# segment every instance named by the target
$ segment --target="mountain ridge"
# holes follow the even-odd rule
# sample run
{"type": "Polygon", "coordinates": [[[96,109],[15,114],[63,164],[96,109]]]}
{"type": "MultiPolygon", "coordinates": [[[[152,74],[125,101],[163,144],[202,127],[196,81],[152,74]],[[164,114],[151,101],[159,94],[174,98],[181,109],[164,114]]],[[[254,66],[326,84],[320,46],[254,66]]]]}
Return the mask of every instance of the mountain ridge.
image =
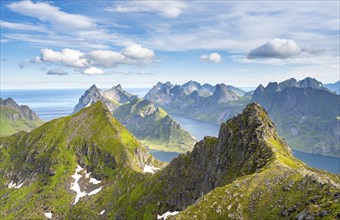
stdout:
{"type": "Polygon", "coordinates": [[[11,135],[17,132],[25,130],[25,131],[29,131],[44,123],[27,105],[19,105],[11,98],[4,99],[0,98],[0,136],[4,136],[11,135]]]}

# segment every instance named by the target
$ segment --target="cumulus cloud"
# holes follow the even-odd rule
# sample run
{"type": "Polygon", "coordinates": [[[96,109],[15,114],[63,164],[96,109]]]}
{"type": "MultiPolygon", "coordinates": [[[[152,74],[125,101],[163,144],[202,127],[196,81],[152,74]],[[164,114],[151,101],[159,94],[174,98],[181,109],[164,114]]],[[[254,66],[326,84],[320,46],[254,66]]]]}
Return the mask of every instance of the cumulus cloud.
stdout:
{"type": "Polygon", "coordinates": [[[91,67],[86,69],[83,71],[83,74],[90,75],[101,75],[105,73],[100,69],[95,67],[91,67]]]}
{"type": "Polygon", "coordinates": [[[68,72],[65,71],[61,69],[52,69],[50,70],[45,74],[50,75],[57,75],[59,76],[68,75],[68,72]]]}
{"type": "Polygon", "coordinates": [[[294,57],[298,55],[302,52],[302,50],[298,44],[293,40],[287,39],[274,39],[252,50],[248,53],[248,59],[267,58],[271,58],[284,59],[294,57]]]}
{"type": "Polygon", "coordinates": [[[57,51],[50,49],[45,48],[41,50],[40,56],[32,58],[30,61],[27,61],[20,64],[20,67],[23,68],[30,64],[34,63],[38,64],[57,65],[65,67],[74,67],[79,72],[89,75],[93,75],[104,74],[103,70],[98,68],[112,68],[118,65],[145,64],[151,63],[154,56],[153,50],[146,48],[136,44],[134,44],[125,48],[120,51],[104,50],[93,50],[86,53],[81,51],[67,48],[62,49],[61,51],[57,51]]]}
{"type": "Polygon", "coordinates": [[[220,63],[221,61],[221,56],[217,53],[212,53],[210,54],[201,56],[200,59],[200,60],[212,62],[216,63],[220,63]]]}
{"type": "Polygon", "coordinates": [[[148,60],[152,58],[153,58],[154,54],[153,50],[147,49],[149,48],[144,48],[137,44],[135,44],[130,46],[129,46],[122,50],[122,54],[123,54],[128,57],[135,59],[143,59],[148,60]]]}
{"type": "Polygon", "coordinates": [[[33,61],[34,62],[57,63],[58,63],[62,65],[70,67],[83,68],[89,66],[89,63],[85,56],[86,55],[78,50],[75,50],[66,48],[61,50],[61,52],[55,51],[51,49],[46,49],[46,48],[41,50],[41,54],[40,58],[34,58],[33,61]]]}
{"type": "Polygon", "coordinates": [[[125,2],[124,4],[120,3],[120,4],[113,7],[106,8],[106,11],[117,12],[125,13],[130,12],[153,12],[163,17],[170,18],[175,18],[179,16],[187,6],[185,2],[181,1],[171,1],[161,0],[159,1],[137,1],[125,2]]]}
{"type": "Polygon", "coordinates": [[[47,21],[53,24],[55,28],[82,29],[86,29],[93,28],[95,25],[91,18],[84,16],[76,14],[72,14],[61,11],[59,8],[43,2],[38,2],[34,3],[31,1],[20,1],[18,2],[14,2],[6,6],[9,8],[9,9],[22,15],[34,17],[42,21],[47,21]]]}

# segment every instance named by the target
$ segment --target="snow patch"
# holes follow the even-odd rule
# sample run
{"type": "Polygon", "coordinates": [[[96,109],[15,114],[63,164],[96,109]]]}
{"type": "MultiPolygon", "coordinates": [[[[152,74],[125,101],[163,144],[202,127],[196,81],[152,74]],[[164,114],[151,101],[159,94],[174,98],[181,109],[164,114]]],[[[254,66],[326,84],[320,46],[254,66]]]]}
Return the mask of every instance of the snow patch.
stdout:
{"type": "Polygon", "coordinates": [[[8,186],[8,188],[14,188],[18,189],[21,188],[24,183],[22,183],[18,185],[12,181],[11,182],[8,186]]]}
{"type": "Polygon", "coordinates": [[[78,173],[82,170],[84,169],[82,168],[78,165],[77,167],[74,175],[72,175],[72,178],[75,180],[74,183],[71,184],[71,188],[69,188],[77,193],[75,200],[73,204],[74,205],[78,202],[80,198],[85,196],[88,194],[84,191],[85,192],[81,192],[80,187],[78,183],[79,179],[83,176],[78,173]]]}
{"type": "Polygon", "coordinates": [[[179,214],[179,211],[175,211],[173,212],[167,211],[167,212],[160,216],[159,214],[157,217],[157,219],[162,219],[166,220],[167,218],[167,217],[171,216],[175,216],[175,215],[179,214]]]}
{"type": "Polygon", "coordinates": [[[91,178],[89,182],[96,185],[100,183],[102,182],[94,178],[91,178]]]}
{"type": "Polygon", "coordinates": [[[52,213],[50,212],[48,212],[44,214],[48,219],[51,219],[52,217],[52,213]]]}
{"type": "Polygon", "coordinates": [[[14,188],[16,185],[16,183],[12,183],[14,182],[12,180],[11,182],[8,186],[8,188],[14,188]]]}
{"type": "Polygon", "coordinates": [[[105,212],[105,210],[102,210],[100,213],[100,215],[103,215],[105,212]]]}
{"type": "Polygon", "coordinates": [[[14,188],[18,189],[21,188],[24,183],[22,183],[20,184],[14,188]]]}
{"type": "Polygon", "coordinates": [[[85,177],[88,178],[90,177],[91,172],[87,173],[86,169],[85,172],[85,177]]]}
{"type": "Polygon", "coordinates": [[[147,173],[151,173],[154,174],[156,170],[160,170],[160,168],[157,168],[153,166],[145,165],[143,172],[147,173]]]}
{"type": "Polygon", "coordinates": [[[90,196],[96,194],[100,191],[101,191],[103,187],[101,187],[99,188],[94,190],[87,194],[90,196]]]}

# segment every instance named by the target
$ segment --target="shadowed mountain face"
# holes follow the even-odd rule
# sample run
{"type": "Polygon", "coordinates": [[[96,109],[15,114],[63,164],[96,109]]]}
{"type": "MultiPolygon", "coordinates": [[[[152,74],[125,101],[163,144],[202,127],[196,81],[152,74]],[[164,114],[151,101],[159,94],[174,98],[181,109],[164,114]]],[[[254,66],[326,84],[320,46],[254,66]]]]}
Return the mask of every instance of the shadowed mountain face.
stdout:
{"type": "Polygon", "coordinates": [[[53,214],[53,218],[62,219],[68,218],[85,219],[154,219],[166,212],[181,211],[172,218],[181,219],[191,219],[194,215],[199,219],[246,219],[313,218],[320,216],[336,218],[340,191],[340,176],[311,169],[300,161],[294,158],[285,142],[278,136],[274,125],[262,107],[257,104],[251,104],[239,115],[222,124],[218,138],[208,136],[196,144],[193,151],[181,155],[164,168],[162,163],[154,159],[124,127],[114,118],[105,105],[99,102],[74,115],[51,121],[29,133],[20,133],[10,137],[1,139],[0,166],[0,197],[3,203],[0,209],[1,218],[42,218],[46,212],[53,214]]]}
{"type": "Polygon", "coordinates": [[[323,86],[330,90],[331,91],[332,91],[338,94],[339,96],[340,92],[340,81],[339,81],[335,83],[324,84],[323,86]]]}
{"type": "Polygon", "coordinates": [[[173,85],[169,82],[165,83],[166,84],[159,83],[148,92],[144,98],[152,101],[158,106],[160,106],[170,113],[179,115],[199,120],[207,121],[215,123],[220,123],[241,112],[250,99],[250,97],[245,95],[244,91],[235,87],[223,84],[218,84],[214,86],[207,84],[202,85],[194,81],[190,81],[182,85],[173,85]]]}
{"type": "Polygon", "coordinates": [[[89,89],[88,89],[80,99],[74,110],[76,112],[81,109],[89,106],[101,100],[119,121],[142,142],[147,146],[153,149],[178,152],[184,152],[191,150],[196,140],[167,114],[164,110],[159,107],[156,107],[151,101],[140,99],[122,89],[121,85],[116,86],[104,91],[100,90],[94,85],[89,89]]]}
{"type": "Polygon", "coordinates": [[[27,105],[23,105],[19,106],[12,98],[2,99],[0,97],[0,128],[1,126],[0,136],[5,136],[13,134],[20,131],[29,131],[44,123],[27,105]]]}
{"type": "Polygon", "coordinates": [[[270,83],[264,88],[261,84],[253,93],[252,101],[260,103],[269,113],[278,128],[279,132],[294,149],[301,150],[306,152],[313,153],[340,156],[339,142],[340,134],[340,125],[338,121],[340,100],[339,96],[322,87],[322,84],[314,79],[306,78],[307,79],[297,82],[294,78],[280,83],[270,83]]]}

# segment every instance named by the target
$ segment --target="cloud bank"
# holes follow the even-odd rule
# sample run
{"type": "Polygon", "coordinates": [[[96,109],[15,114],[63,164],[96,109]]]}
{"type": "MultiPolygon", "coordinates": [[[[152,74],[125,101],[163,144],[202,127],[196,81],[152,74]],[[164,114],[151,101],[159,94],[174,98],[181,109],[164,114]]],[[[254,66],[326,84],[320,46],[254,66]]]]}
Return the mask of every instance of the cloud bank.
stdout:
{"type": "Polygon", "coordinates": [[[159,1],[133,1],[121,3],[113,7],[110,7],[106,8],[106,11],[115,12],[125,13],[132,12],[144,12],[155,13],[159,15],[160,16],[168,18],[175,18],[179,16],[187,6],[185,2],[183,1],[171,1],[161,0],[159,1]]]}
{"type": "MultiPolygon", "coordinates": [[[[41,49],[41,53],[39,57],[36,57],[31,60],[31,63],[36,63],[50,65],[58,65],[64,67],[72,67],[77,69],[77,71],[87,75],[100,75],[105,73],[101,68],[112,68],[123,64],[127,65],[136,64],[145,64],[152,63],[152,59],[155,55],[153,50],[143,47],[137,44],[133,44],[125,48],[120,51],[104,50],[96,50],[90,51],[86,53],[81,51],[67,48],[65,48],[60,51],[55,51],[47,48],[41,49]]],[[[53,70],[48,71],[49,75],[67,75],[65,74],[55,74],[59,71],[53,70]]]]}

